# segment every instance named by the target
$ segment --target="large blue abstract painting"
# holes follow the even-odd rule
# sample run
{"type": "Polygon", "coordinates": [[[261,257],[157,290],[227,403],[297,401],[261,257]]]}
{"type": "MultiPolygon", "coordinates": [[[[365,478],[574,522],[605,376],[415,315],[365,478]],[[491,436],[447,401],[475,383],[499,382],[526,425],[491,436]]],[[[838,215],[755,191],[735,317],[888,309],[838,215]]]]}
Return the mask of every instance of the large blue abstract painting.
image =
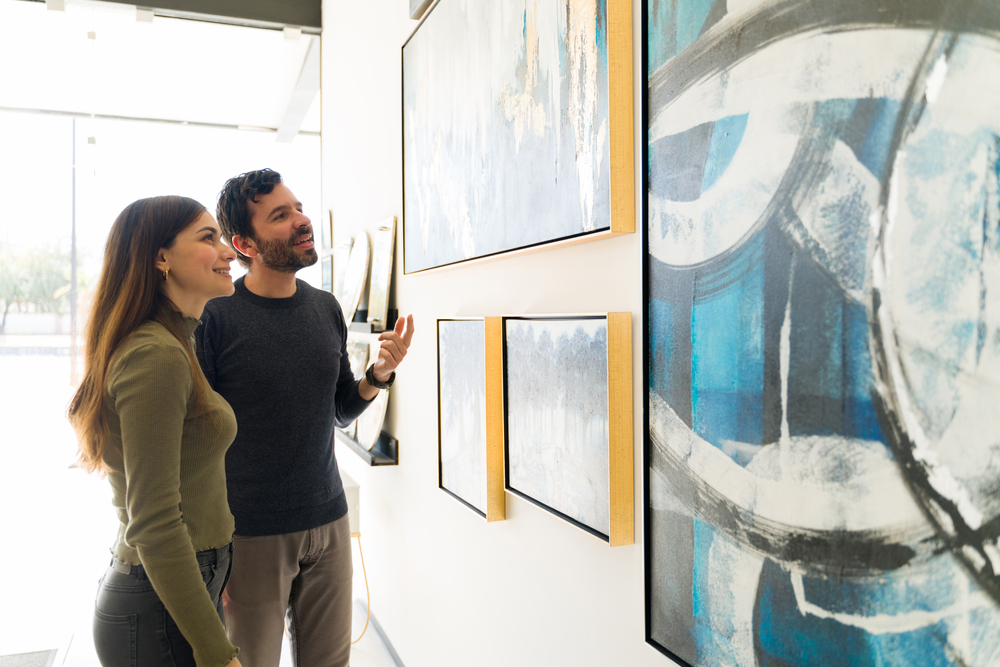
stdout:
{"type": "Polygon", "coordinates": [[[609,98],[608,0],[442,0],[434,5],[403,48],[404,272],[410,273],[611,229],[611,136],[609,98]]]}
{"type": "Polygon", "coordinates": [[[810,665],[1000,665],[1000,176],[1000,4],[992,0],[778,0],[645,0],[646,335],[647,419],[645,502],[647,641],[687,665],[796,667],[810,665]]]}

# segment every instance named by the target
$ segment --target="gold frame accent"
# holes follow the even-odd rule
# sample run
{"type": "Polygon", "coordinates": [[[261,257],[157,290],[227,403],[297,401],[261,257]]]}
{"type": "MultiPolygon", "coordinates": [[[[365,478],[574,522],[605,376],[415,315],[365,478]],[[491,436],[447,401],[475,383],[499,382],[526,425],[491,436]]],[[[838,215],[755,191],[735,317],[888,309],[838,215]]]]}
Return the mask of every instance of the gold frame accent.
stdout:
{"type": "Polygon", "coordinates": [[[632,325],[630,312],[608,313],[608,365],[610,528],[609,542],[611,547],[634,544],[633,394],[632,364],[632,325]]]}
{"type": "Polygon", "coordinates": [[[485,317],[486,390],[486,435],[487,513],[486,518],[488,522],[505,520],[504,439],[503,364],[502,317],[485,317]]]}
{"type": "Polygon", "coordinates": [[[634,107],[632,20],[632,0],[610,0],[607,5],[608,23],[610,157],[611,237],[635,232],[635,166],[634,107]]]}

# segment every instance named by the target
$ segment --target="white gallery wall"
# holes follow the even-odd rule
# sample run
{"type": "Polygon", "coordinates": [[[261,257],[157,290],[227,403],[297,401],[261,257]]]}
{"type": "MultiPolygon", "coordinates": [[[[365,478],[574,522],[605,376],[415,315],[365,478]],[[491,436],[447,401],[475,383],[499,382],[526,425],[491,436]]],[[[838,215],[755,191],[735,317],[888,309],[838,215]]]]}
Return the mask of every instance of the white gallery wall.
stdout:
{"type": "MultiPolygon", "coordinates": [[[[338,446],[340,468],[360,483],[362,543],[370,588],[372,610],[406,667],[520,665],[669,665],[673,663],[644,642],[642,515],[642,249],[640,232],[617,238],[435,272],[402,276],[402,227],[401,47],[418,23],[408,18],[410,0],[323,0],[322,103],[323,210],[334,212],[335,243],[393,214],[398,217],[393,304],[416,318],[416,333],[411,350],[392,390],[387,427],[399,440],[399,466],[371,468],[346,447],[338,446]],[[615,548],[512,494],[506,494],[507,520],[490,524],[437,487],[437,393],[436,318],[513,314],[592,313],[629,310],[633,316],[635,545],[615,548]]],[[[638,1],[633,6],[636,146],[641,140],[641,14],[638,1]]],[[[636,149],[636,220],[641,220],[641,150],[636,149]]],[[[364,584],[355,547],[355,595],[364,598],[364,584]]]]}

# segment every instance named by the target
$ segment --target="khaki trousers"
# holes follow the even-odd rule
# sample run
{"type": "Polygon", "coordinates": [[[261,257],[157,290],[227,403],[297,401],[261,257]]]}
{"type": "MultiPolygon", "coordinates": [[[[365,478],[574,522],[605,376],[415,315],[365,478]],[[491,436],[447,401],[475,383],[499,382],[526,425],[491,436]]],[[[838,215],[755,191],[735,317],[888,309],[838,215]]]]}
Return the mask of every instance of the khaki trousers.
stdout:
{"type": "Polygon", "coordinates": [[[243,667],[278,667],[283,632],[287,618],[291,654],[296,667],[347,667],[350,662],[352,583],[353,572],[348,515],[338,520],[311,530],[272,536],[235,536],[232,573],[226,589],[225,620],[230,641],[240,649],[239,659],[243,667]]]}

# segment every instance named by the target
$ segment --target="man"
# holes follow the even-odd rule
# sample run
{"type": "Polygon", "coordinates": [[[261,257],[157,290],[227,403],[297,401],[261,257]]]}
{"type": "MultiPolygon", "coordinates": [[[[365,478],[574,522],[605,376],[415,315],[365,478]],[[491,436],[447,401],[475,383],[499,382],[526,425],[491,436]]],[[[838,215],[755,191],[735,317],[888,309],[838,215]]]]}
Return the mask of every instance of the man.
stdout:
{"type": "Polygon", "coordinates": [[[348,424],[364,410],[380,389],[389,387],[413,337],[412,315],[381,336],[381,352],[362,380],[354,380],[346,352],[347,324],[336,298],[295,278],[295,272],[318,261],[311,224],[301,205],[276,172],[266,169],[230,178],[220,194],[216,217],[224,235],[249,273],[235,283],[234,296],[208,302],[197,333],[199,357],[210,384],[231,404],[238,422],[238,434],[226,458],[228,497],[236,528],[232,574],[227,586],[226,622],[231,642],[241,648],[240,661],[246,667],[277,667],[286,615],[295,665],[310,667],[349,665],[351,635],[352,570],[347,505],[334,453],[334,426],[348,424]]]}

